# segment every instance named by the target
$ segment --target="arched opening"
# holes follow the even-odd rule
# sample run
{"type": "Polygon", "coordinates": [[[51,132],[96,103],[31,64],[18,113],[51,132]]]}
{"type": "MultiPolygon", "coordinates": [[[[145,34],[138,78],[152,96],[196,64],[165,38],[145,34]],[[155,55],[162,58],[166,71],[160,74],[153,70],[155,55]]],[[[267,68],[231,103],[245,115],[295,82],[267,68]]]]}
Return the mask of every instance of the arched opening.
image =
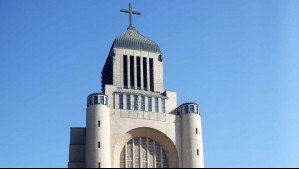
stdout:
{"type": "Polygon", "coordinates": [[[167,157],[163,148],[160,144],[153,140],[149,138],[141,137],[137,137],[127,142],[127,143],[123,148],[120,157],[120,167],[123,168],[168,168],[168,166],[167,157]]]}
{"type": "Polygon", "coordinates": [[[145,168],[179,168],[179,159],[177,149],[174,143],[170,138],[160,131],[152,128],[143,127],[137,128],[127,132],[119,139],[115,145],[114,149],[113,162],[115,168],[123,168],[127,167],[127,168],[131,167],[136,168],[146,166],[145,168]],[[147,156],[142,156],[142,152],[147,153],[147,156]],[[137,149],[139,141],[139,149],[137,149]],[[156,154],[160,149],[160,153],[156,154]],[[152,163],[148,161],[152,160],[152,163]],[[135,144],[137,147],[134,148],[135,144]],[[153,160],[152,156],[149,155],[153,155],[153,160]],[[159,158],[157,161],[157,157],[159,158]]]}

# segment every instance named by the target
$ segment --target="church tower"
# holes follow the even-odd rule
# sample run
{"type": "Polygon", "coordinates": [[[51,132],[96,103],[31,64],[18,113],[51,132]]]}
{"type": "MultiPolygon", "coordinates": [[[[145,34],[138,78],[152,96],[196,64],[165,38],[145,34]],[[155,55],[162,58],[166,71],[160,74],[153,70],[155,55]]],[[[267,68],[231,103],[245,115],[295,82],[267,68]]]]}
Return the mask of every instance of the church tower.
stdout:
{"type": "Polygon", "coordinates": [[[201,117],[198,103],[188,102],[177,107],[177,97],[176,92],[164,90],[163,79],[163,57],[159,46],[154,42],[145,37],[139,33],[132,23],[132,14],[140,15],[142,13],[133,11],[130,3],[129,10],[121,10],[121,12],[129,13],[130,20],[130,24],[125,33],[115,39],[112,45],[102,72],[102,91],[98,93],[93,93],[87,97],[86,124],[86,128],[72,127],[69,151],[69,168],[204,168],[202,137],[201,117]]]}

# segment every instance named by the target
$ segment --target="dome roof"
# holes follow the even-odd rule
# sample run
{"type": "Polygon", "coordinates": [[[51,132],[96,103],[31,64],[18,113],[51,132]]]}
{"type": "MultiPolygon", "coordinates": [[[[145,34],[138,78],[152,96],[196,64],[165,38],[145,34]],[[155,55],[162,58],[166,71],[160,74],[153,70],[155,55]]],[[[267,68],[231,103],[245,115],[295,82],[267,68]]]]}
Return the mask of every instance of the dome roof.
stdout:
{"type": "Polygon", "coordinates": [[[149,52],[160,53],[161,53],[160,48],[156,43],[148,39],[140,34],[139,33],[134,27],[128,27],[127,31],[122,35],[116,38],[113,43],[112,48],[120,48],[145,51],[149,52]]]}

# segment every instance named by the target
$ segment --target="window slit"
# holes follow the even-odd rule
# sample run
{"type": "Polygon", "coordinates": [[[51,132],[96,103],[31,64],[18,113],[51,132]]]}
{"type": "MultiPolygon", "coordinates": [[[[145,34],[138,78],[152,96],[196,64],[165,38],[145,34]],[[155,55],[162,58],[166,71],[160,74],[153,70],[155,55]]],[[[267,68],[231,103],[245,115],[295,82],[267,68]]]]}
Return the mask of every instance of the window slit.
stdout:
{"type": "Polygon", "coordinates": [[[134,72],[134,56],[130,56],[130,84],[131,88],[134,88],[135,87],[134,80],[134,75],[135,77],[134,72]]]}
{"type": "Polygon", "coordinates": [[[141,89],[141,62],[140,57],[137,57],[137,89],[141,89]]]}
{"type": "Polygon", "coordinates": [[[149,60],[149,64],[150,68],[149,66],[150,76],[150,91],[154,91],[154,69],[153,60],[151,57],[149,60]]]}
{"type": "Polygon", "coordinates": [[[143,58],[143,76],[144,86],[144,90],[148,90],[147,81],[147,58],[143,58]]]}
{"type": "Polygon", "coordinates": [[[127,59],[127,55],[124,55],[123,58],[123,74],[124,78],[123,76],[124,82],[124,88],[127,88],[128,86],[128,68],[127,59]]]}

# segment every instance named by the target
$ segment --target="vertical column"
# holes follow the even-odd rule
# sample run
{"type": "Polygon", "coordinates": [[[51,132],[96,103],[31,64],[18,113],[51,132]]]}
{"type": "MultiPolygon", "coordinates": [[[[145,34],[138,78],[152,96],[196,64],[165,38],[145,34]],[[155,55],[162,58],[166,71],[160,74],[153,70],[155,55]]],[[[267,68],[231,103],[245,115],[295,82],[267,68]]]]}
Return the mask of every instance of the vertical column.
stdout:
{"type": "Polygon", "coordinates": [[[148,138],[146,138],[146,146],[148,147],[146,147],[147,161],[147,168],[151,168],[149,166],[149,145],[148,138]]]}
{"type": "Polygon", "coordinates": [[[150,71],[149,66],[150,68],[149,63],[149,59],[151,58],[146,58],[147,62],[147,88],[149,92],[150,90],[150,72],[149,69],[150,71]]]}
{"type": "Polygon", "coordinates": [[[142,168],[142,142],[141,137],[137,139],[139,139],[139,150],[140,150],[139,154],[140,162],[139,160],[140,168],[142,168]]]}
{"type": "Polygon", "coordinates": [[[136,139],[132,139],[132,151],[131,149],[132,153],[132,168],[135,168],[135,141],[134,140],[136,139]]]}
{"type": "Polygon", "coordinates": [[[163,64],[162,60],[159,60],[160,54],[153,54],[152,52],[151,56],[153,56],[153,70],[154,74],[153,72],[154,82],[154,91],[162,92],[164,91],[163,88],[163,64]]]}
{"type": "Polygon", "coordinates": [[[155,82],[154,79],[155,81],[154,76],[154,63],[153,58],[150,58],[149,61],[149,66],[150,80],[150,91],[155,91],[154,86],[155,82]]]}
{"type": "Polygon", "coordinates": [[[153,154],[154,158],[153,163],[154,161],[153,168],[157,168],[156,163],[156,142],[155,141],[153,142],[154,146],[153,144],[154,148],[154,153],[153,154]]]}
{"type": "Polygon", "coordinates": [[[131,69],[130,64],[131,66],[131,60],[129,56],[128,56],[127,60],[128,58],[127,64],[128,72],[127,70],[128,76],[127,75],[128,78],[128,88],[131,88],[131,69]]]}
{"type": "Polygon", "coordinates": [[[181,124],[182,138],[181,136],[182,142],[182,167],[185,168],[202,168],[204,167],[203,158],[202,135],[198,133],[196,133],[196,129],[197,127],[200,132],[201,130],[201,120],[200,115],[192,113],[188,114],[185,114],[181,115],[181,124]]]}
{"type": "Polygon", "coordinates": [[[141,89],[145,90],[144,89],[144,82],[143,78],[144,80],[143,75],[143,57],[140,57],[140,73],[141,77],[140,75],[141,85],[141,89]]]}
{"type": "Polygon", "coordinates": [[[137,89],[137,57],[133,56],[134,60],[134,89],[137,89]]]}
{"type": "Polygon", "coordinates": [[[128,157],[127,152],[127,143],[125,146],[125,168],[128,168],[128,162],[127,164],[128,159],[127,155],[128,157]]]}
{"type": "Polygon", "coordinates": [[[104,168],[111,168],[110,151],[110,108],[104,102],[106,96],[100,95],[91,95],[94,97],[100,97],[100,102],[94,100],[94,104],[87,107],[86,130],[86,154],[85,158],[86,168],[98,168],[100,164],[100,166],[104,168]]]}

